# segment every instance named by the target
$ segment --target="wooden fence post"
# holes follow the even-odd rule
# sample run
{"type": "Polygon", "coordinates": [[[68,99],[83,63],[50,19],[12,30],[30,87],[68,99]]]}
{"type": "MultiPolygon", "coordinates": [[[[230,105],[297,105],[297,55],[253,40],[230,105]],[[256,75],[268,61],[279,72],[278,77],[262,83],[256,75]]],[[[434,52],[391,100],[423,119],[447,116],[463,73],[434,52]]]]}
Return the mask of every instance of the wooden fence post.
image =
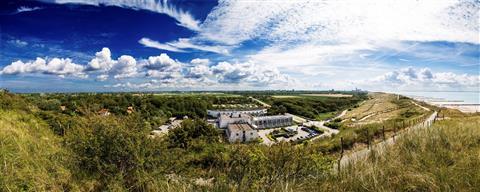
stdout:
{"type": "Polygon", "coordinates": [[[394,133],[392,139],[393,137],[393,141],[395,141],[396,131],[396,125],[394,122],[394,133]]]}
{"type": "Polygon", "coordinates": [[[366,129],[367,142],[368,148],[369,150],[370,148],[370,138],[368,129],[366,129]]]}
{"type": "Polygon", "coordinates": [[[341,167],[341,160],[343,157],[344,150],[343,145],[343,137],[340,138],[341,146],[341,151],[340,158],[338,162],[338,172],[340,175],[341,167]]]}
{"type": "Polygon", "coordinates": [[[385,127],[383,124],[382,131],[382,135],[384,142],[386,140],[385,135],[385,127]]]}

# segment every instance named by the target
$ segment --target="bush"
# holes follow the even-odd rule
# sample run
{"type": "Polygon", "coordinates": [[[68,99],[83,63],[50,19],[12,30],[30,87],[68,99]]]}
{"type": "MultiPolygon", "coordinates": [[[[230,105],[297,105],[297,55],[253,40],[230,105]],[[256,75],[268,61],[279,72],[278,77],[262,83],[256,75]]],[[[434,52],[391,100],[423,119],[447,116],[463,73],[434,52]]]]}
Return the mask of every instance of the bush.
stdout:
{"type": "Polygon", "coordinates": [[[171,130],[168,136],[169,148],[188,148],[193,140],[197,139],[204,140],[209,143],[214,143],[219,141],[219,135],[216,129],[212,126],[207,124],[205,121],[198,119],[194,120],[188,119],[181,122],[181,127],[171,130]]]}
{"type": "Polygon", "coordinates": [[[145,178],[153,169],[156,163],[154,155],[157,148],[154,144],[153,140],[147,137],[150,129],[136,116],[132,116],[125,118],[121,118],[98,116],[93,116],[83,119],[75,124],[74,128],[66,134],[66,144],[74,153],[75,164],[77,169],[75,172],[78,177],[86,176],[87,180],[93,179],[95,181],[95,190],[102,191],[114,186],[136,191],[147,189],[148,183],[145,178]]]}

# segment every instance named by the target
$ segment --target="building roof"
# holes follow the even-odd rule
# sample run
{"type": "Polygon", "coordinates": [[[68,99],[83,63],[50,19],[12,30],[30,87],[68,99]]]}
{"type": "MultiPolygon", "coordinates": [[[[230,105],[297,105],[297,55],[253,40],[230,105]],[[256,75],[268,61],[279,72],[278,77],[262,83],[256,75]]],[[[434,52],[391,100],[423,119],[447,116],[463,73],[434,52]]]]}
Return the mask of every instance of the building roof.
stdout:
{"type": "Polygon", "coordinates": [[[252,111],[264,111],[267,109],[263,108],[241,108],[237,109],[210,109],[206,111],[219,112],[235,112],[252,111]]]}
{"type": "Polygon", "coordinates": [[[276,115],[272,116],[260,116],[254,117],[254,120],[263,120],[278,119],[285,119],[292,118],[292,116],[288,115],[276,115]]]}
{"type": "Polygon", "coordinates": [[[228,128],[231,132],[242,131],[248,131],[253,130],[251,126],[249,124],[245,123],[236,123],[234,124],[230,124],[229,123],[228,128]]]}
{"type": "Polygon", "coordinates": [[[228,115],[222,114],[220,115],[220,119],[232,119],[247,118],[251,118],[252,116],[247,114],[239,113],[241,114],[232,115],[228,115]]]}

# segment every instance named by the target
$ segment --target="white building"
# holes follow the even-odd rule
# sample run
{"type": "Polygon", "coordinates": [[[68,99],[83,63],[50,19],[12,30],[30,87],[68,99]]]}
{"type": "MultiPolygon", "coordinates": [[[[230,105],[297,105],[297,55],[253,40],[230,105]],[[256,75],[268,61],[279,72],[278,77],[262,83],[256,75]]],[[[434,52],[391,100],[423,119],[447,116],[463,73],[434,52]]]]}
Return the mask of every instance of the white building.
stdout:
{"type": "Polygon", "coordinates": [[[218,119],[218,127],[224,129],[230,124],[239,123],[244,123],[251,124],[251,122],[252,116],[251,116],[247,114],[235,114],[227,115],[221,114],[218,119]]]}
{"type": "Polygon", "coordinates": [[[255,116],[263,115],[267,113],[267,109],[260,108],[262,109],[244,109],[246,110],[241,109],[235,110],[231,109],[219,110],[207,110],[207,114],[212,117],[218,117],[221,115],[225,115],[229,116],[234,115],[236,116],[240,114],[247,114],[255,116]]]}
{"type": "Polygon", "coordinates": [[[252,128],[250,124],[244,123],[232,123],[234,124],[229,124],[226,132],[228,140],[232,143],[235,142],[247,142],[255,140],[259,138],[258,132],[252,128]]]}
{"type": "Polygon", "coordinates": [[[261,129],[278,127],[282,127],[289,126],[293,124],[293,117],[289,115],[276,115],[274,116],[266,116],[252,117],[251,123],[253,124],[256,129],[261,129]]]}

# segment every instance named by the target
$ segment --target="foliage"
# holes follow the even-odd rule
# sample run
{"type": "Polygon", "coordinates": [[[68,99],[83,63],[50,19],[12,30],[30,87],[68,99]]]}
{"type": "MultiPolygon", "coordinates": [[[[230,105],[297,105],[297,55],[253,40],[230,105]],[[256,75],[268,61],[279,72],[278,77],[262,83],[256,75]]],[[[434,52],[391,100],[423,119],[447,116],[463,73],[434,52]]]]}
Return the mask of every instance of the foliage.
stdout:
{"type": "Polygon", "coordinates": [[[158,162],[155,157],[157,154],[156,146],[153,140],[147,137],[149,130],[139,118],[135,116],[130,116],[125,119],[110,117],[96,116],[92,116],[78,121],[72,129],[67,132],[66,137],[66,147],[72,150],[75,159],[74,163],[77,168],[75,176],[81,178],[94,179],[97,181],[94,186],[94,190],[105,190],[114,187],[115,189],[144,190],[149,187],[147,178],[158,162]]]}
{"type": "MultiPolygon", "coordinates": [[[[0,103],[0,163],[0,191],[474,191],[480,187],[479,161],[480,147],[479,116],[467,116],[448,110],[441,112],[451,119],[438,122],[430,129],[413,133],[400,139],[398,143],[381,155],[372,154],[367,161],[361,161],[337,174],[331,171],[334,160],[340,148],[340,138],[344,138],[344,148],[349,149],[356,143],[366,142],[366,138],[379,139],[384,125],[387,134],[420,120],[425,117],[407,109],[396,119],[354,127],[340,127],[339,135],[297,145],[282,142],[269,146],[254,143],[244,144],[227,144],[222,142],[219,131],[202,120],[206,111],[200,111],[215,103],[228,101],[202,95],[182,95],[81,94],[18,95],[2,92],[0,103]],[[148,135],[153,125],[164,122],[166,117],[187,114],[192,117],[182,122],[181,127],[171,129],[167,136],[154,138],[148,135]],[[96,115],[96,111],[106,107],[113,113],[109,116],[96,115]],[[127,106],[134,106],[135,112],[131,114],[124,112],[127,106]],[[66,111],[57,106],[66,106],[66,111]]],[[[351,106],[356,98],[321,98],[309,97],[279,102],[287,109],[290,104],[317,110],[351,106]]],[[[401,98],[398,105],[408,105],[410,101],[401,98]]],[[[262,97],[260,93],[237,93],[262,97]]],[[[340,119],[330,121],[340,124],[340,119]]]]}
{"type": "Polygon", "coordinates": [[[282,98],[268,97],[263,100],[268,103],[272,106],[269,110],[268,114],[276,114],[288,112],[289,113],[294,114],[308,118],[314,119],[320,116],[324,116],[325,114],[347,108],[354,105],[360,101],[366,98],[362,95],[355,95],[352,97],[339,98],[327,97],[305,96],[294,97],[290,98],[282,98]]]}
{"type": "Polygon", "coordinates": [[[188,119],[181,122],[181,127],[172,129],[168,135],[169,147],[173,148],[177,147],[182,148],[187,148],[193,144],[191,144],[193,140],[198,139],[204,140],[209,143],[218,142],[219,138],[218,132],[213,126],[209,125],[203,120],[192,120],[188,119]]]}

